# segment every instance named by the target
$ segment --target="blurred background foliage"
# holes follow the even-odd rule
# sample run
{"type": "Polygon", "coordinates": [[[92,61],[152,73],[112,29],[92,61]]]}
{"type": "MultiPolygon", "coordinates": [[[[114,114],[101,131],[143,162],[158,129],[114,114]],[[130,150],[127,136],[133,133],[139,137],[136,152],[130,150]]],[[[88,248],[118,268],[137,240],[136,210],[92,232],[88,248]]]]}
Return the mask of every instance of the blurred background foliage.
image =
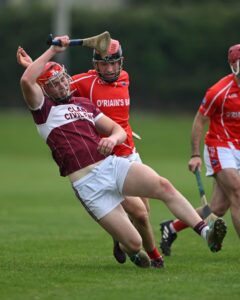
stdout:
{"type": "MultiPolygon", "coordinates": [[[[240,2],[235,0],[202,1],[178,0],[150,0],[146,1],[138,0],[112,1],[120,5],[111,6],[111,1],[98,0],[98,6],[93,5],[94,1],[80,1],[78,6],[74,0],[68,0],[72,1],[69,15],[70,23],[69,32],[57,32],[61,34],[68,34],[73,38],[84,38],[108,30],[113,38],[120,40],[123,48],[125,60],[124,67],[130,74],[131,84],[130,89],[131,93],[132,109],[139,109],[153,111],[181,111],[194,112],[199,105],[204,95],[205,90],[230,71],[227,61],[227,52],[229,47],[240,42],[239,30],[240,26],[240,2]]],[[[1,0],[0,4],[1,74],[0,88],[2,93],[1,108],[20,108],[24,106],[19,85],[19,80],[23,70],[16,62],[16,51],[19,44],[36,59],[47,47],[46,42],[49,33],[57,34],[53,25],[56,14],[58,1],[13,1],[1,0]]],[[[71,75],[86,71],[91,68],[92,51],[88,48],[74,47],[69,50],[66,62],[67,68],[71,75]]]]}

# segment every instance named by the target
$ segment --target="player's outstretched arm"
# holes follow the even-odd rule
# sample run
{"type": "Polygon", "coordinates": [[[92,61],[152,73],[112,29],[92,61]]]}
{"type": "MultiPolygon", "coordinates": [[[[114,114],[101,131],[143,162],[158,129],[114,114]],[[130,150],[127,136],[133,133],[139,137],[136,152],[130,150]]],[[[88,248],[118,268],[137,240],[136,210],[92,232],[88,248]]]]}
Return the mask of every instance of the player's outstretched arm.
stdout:
{"type": "Polygon", "coordinates": [[[26,68],[31,64],[33,60],[32,59],[24,49],[20,46],[19,46],[17,50],[16,57],[17,57],[17,61],[22,67],[26,68]]]}
{"type": "Polygon", "coordinates": [[[39,57],[27,67],[21,78],[20,83],[23,95],[26,102],[29,107],[33,110],[39,108],[43,101],[44,97],[43,92],[41,88],[37,83],[37,79],[41,74],[47,62],[51,60],[56,54],[65,51],[68,46],[69,42],[69,36],[63,36],[58,38],[62,43],[62,47],[56,46],[52,46],[48,49],[39,57]]]}

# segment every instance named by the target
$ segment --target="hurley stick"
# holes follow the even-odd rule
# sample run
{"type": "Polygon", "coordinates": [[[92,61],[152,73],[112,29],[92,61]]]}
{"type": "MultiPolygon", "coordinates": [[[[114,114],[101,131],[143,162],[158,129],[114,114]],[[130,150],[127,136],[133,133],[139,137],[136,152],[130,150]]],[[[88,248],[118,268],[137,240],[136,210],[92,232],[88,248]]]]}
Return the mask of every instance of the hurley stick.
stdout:
{"type": "Polygon", "coordinates": [[[200,194],[201,202],[203,206],[202,209],[203,215],[203,219],[208,220],[206,221],[213,220],[214,220],[218,217],[214,214],[213,214],[208,204],[206,197],[205,192],[202,181],[200,173],[198,168],[197,167],[194,173],[196,177],[198,189],[200,194]]]}
{"type": "MultiPolygon", "coordinates": [[[[69,45],[70,46],[83,46],[96,49],[100,54],[103,58],[107,56],[107,52],[110,44],[111,38],[111,37],[108,31],[106,31],[98,35],[87,38],[79,39],[71,39],[69,45]]],[[[61,41],[53,38],[52,34],[50,34],[46,44],[50,45],[61,46],[61,41]]]]}

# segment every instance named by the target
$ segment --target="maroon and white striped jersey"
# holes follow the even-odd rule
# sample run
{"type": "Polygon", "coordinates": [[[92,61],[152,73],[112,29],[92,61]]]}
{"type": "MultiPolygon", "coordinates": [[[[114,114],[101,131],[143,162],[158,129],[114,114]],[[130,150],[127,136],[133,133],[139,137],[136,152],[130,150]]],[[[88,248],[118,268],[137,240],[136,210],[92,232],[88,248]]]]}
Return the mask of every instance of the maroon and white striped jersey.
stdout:
{"type": "Polygon", "coordinates": [[[100,137],[95,127],[95,122],[104,115],[88,99],[79,97],[72,97],[68,103],[60,104],[54,102],[48,98],[45,98],[42,106],[37,110],[31,111],[39,133],[51,149],[52,155],[56,163],[58,164],[61,176],[66,176],[80,169],[106,158],[96,150],[100,139],[100,137]]]}

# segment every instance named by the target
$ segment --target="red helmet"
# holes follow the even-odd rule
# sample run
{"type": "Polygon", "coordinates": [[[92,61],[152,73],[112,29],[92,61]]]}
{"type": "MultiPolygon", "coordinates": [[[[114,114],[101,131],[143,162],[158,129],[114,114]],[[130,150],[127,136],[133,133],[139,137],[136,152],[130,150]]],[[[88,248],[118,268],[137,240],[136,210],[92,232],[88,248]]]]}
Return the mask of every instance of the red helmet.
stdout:
{"type": "Polygon", "coordinates": [[[239,59],[240,59],[240,44],[236,44],[236,45],[231,46],[228,51],[228,60],[229,64],[233,64],[234,63],[239,59]]]}
{"type": "Polygon", "coordinates": [[[93,54],[93,64],[100,77],[105,81],[108,82],[113,82],[117,80],[119,76],[122,69],[123,62],[122,49],[122,48],[118,40],[111,39],[111,41],[107,52],[107,56],[103,58],[101,56],[99,52],[94,49],[93,54]],[[111,79],[105,76],[99,70],[98,65],[97,67],[97,62],[101,62],[99,61],[110,63],[114,63],[120,61],[120,65],[118,70],[116,71],[115,76],[114,75],[111,79]]]}
{"type": "Polygon", "coordinates": [[[236,44],[236,45],[231,46],[228,51],[228,61],[233,74],[238,77],[239,77],[240,71],[240,44],[236,44]]]}
{"type": "Polygon", "coordinates": [[[69,82],[70,84],[71,79],[69,75],[67,73],[64,66],[61,65],[55,62],[51,61],[45,64],[43,71],[39,77],[37,78],[37,82],[41,87],[45,95],[46,95],[56,102],[68,102],[71,97],[70,86],[69,82]]]}
{"type": "Polygon", "coordinates": [[[122,56],[122,49],[120,44],[118,40],[111,39],[110,44],[108,48],[107,55],[106,57],[102,58],[99,52],[94,49],[93,56],[93,60],[102,60],[106,61],[119,60],[122,56]]]}
{"type": "Polygon", "coordinates": [[[42,86],[42,85],[46,84],[60,76],[65,72],[65,68],[59,64],[55,62],[50,61],[48,62],[47,62],[41,74],[37,79],[37,83],[42,86]]]}

